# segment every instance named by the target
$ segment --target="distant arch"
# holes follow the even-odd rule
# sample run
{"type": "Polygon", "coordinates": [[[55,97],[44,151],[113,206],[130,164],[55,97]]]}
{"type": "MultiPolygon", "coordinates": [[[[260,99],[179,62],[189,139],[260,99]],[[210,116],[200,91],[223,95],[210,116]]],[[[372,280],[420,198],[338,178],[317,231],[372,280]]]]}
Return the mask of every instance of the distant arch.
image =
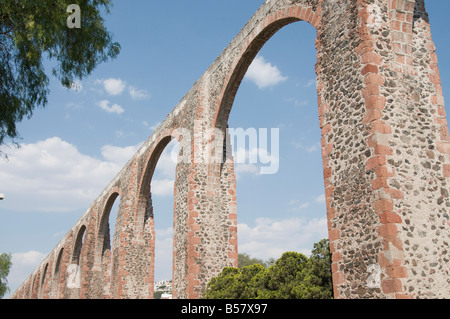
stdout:
{"type": "MultiPolygon", "coordinates": [[[[110,231],[110,214],[113,206],[118,198],[121,199],[120,191],[116,187],[108,198],[103,208],[98,229],[97,234],[96,246],[95,247],[94,267],[98,267],[101,265],[103,256],[106,251],[112,249],[112,239],[114,235],[110,231]]],[[[116,223],[116,220],[112,222],[116,223]]]]}
{"type": "Polygon", "coordinates": [[[61,274],[62,260],[64,252],[64,247],[62,247],[57,255],[55,266],[53,273],[52,289],[53,297],[58,298],[59,298],[60,283],[62,278],[61,279],[61,274]]]}
{"type": "Polygon", "coordinates": [[[45,284],[46,282],[49,265],[50,264],[46,263],[43,270],[42,274],[42,278],[41,278],[39,294],[40,298],[44,298],[45,296],[46,291],[45,290],[45,284]]]}
{"type": "Polygon", "coordinates": [[[72,261],[71,259],[72,264],[80,265],[81,254],[83,246],[83,241],[86,230],[86,226],[82,224],[79,229],[77,235],[74,246],[72,256],[72,261]]]}
{"type": "Polygon", "coordinates": [[[183,135],[183,129],[175,129],[168,132],[163,132],[157,141],[155,141],[155,146],[150,151],[147,157],[141,179],[139,183],[138,202],[138,211],[136,223],[137,225],[137,239],[142,239],[144,227],[149,218],[152,217],[151,204],[151,183],[156,167],[161,155],[167,146],[172,140],[176,139],[180,143],[179,155],[182,155],[184,149],[181,142],[185,139],[189,139],[190,143],[190,136],[183,135]]]}

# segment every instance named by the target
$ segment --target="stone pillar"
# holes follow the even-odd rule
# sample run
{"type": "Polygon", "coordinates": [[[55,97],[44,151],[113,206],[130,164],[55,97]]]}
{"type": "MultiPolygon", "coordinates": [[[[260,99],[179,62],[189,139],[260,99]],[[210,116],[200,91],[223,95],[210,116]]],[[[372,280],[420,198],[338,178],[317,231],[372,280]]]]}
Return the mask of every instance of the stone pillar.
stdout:
{"type": "MultiPolygon", "coordinates": [[[[448,168],[450,151],[447,126],[436,58],[422,1],[398,0],[357,1],[345,11],[348,18],[336,11],[324,10],[323,31],[319,37],[318,46],[319,111],[321,119],[323,156],[329,230],[335,298],[428,298],[448,296],[448,261],[445,256],[448,249],[448,209],[450,205],[448,197],[449,181],[448,168]],[[331,20],[336,23],[334,30],[330,25],[331,20]]],[[[333,6],[325,3],[323,8],[333,6]]]]}

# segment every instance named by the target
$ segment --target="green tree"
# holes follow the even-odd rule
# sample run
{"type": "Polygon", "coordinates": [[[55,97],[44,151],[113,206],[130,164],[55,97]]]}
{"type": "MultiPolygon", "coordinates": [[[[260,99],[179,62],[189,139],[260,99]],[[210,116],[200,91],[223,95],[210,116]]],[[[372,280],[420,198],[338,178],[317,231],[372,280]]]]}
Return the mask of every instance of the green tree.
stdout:
{"type": "Polygon", "coordinates": [[[4,253],[0,255],[0,300],[4,295],[9,292],[9,289],[7,285],[8,284],[7,279],[6,279],[9,273],[10,268],[12,265],[11,258],[11,254],[4,253]]]}
{"type": "MultiPolygon", "coordinates": [[[[311,275],[310,280],[314,280],[314,286],[322,289],[310,290],[311,298],[316,298],[323,299],[332,298],[333,286],[332,286],[331,263],[331,255],[329,247],[329,243],[328,239],[322,239],[322,240],[314,244],[314,248],[311,255],[310,259],[311,265],[311,275]]],[[[309,286],[313,286],[312,284],[309,286]]]]}
{"type": "Polygon", "coordinates": [[[31,118],[35,106],[45,107],[47,100],[49,79],[43,67],[43,58],[53,61],[52,73],[65,87],[70,88],[76,79],[80,79],[90,74],[97,65],[117,56],[120,50],[120,45],[112,41],[112,36],[105,27],[101,12],[110,13],[111,0],[79,0],[75,1],[55,0],[0,0],[0,145],[5,143],[7,138],[17,145],[16,140],[20,137],[15,124],[19,122],[25,117],[31,118]],[[81,27],[69,27],[68,19],[71,13],[67,12],[68,6],[72,2],[78,4],[80,9],[81,27]]]}
{"type": "Polygon", "coordinates": [[[267,263],[262,260],[256,258],[252,258],[249,254],[245,253],[239,253],[238,256],[238,268],[241,269],[246,266],[249,266],[255,264],[259,264],[263,266],[263,267],[267,267],[267,263]]]}
{"type": "MultiPolygon", "coordinates": [[[[206,294],[205,292],[204,298],[209,299],[239,299],[240,295],[240,291],[237,288],[238,284],[238,280],[241,275],[241,271],[237,268],[231,267],[225,267],[219,275],[219,276],[212,278],[208,284],[206,294]]],[[[251,266],[245,266],[248,267],[253,267],[251,266]]]]}
{"type": "Polygon", "coordinates": [[[226,268],[216,277],[211,280],[203,297],[207,299],[329,299],[333,297],[332,292],[331,269],[331,258],[328,240],[324,239],[318,243],[314,244],[314,248],[309,258],[300,253],[294,252],[286,252],[273,264],[266,268],[260,264],[255,264],[244,266],[240,269],[236,268],[226,268]]]}

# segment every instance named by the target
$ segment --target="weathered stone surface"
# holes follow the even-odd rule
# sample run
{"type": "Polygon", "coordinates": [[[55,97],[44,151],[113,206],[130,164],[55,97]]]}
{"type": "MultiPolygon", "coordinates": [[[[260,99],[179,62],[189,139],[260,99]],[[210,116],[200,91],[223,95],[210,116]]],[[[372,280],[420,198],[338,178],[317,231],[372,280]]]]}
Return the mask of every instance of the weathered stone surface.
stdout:
{"type": "Polygon", "coordinates": [[[43,262],[14,294],[12,298],[152,298],[155,239],[150,184],[154,168],[163,149],[173,137],[180,141],[180,162],[177,166],[174,199],[174,244],[173,289],[176,298],[197,298],[202,295],[210,278],[216,275],[226,266],[237,265],[236,183],[231,155],[221,143],[225,137],[228,118],[238,87],[248,67],[264,43],[283,26],[298,21],[305,21],[317,28],[317,91],[322,143],[323,164],[335,298],[449,298],[449,277],[450,142],[436,55],[423,0],[267,0],[135,155],[43,262]],[[117,195],[120,203],[112,250],[104,245],[109,235],[103,221],[117,195]],[[80,288],[68,288],[68,270],[74,263],[81,270],[80,288]],[[218,144],[211,148],[211,131],[217,129],[215,139],[218,144]],[[84,231],[84,242],[76,241],[84,231]]]}

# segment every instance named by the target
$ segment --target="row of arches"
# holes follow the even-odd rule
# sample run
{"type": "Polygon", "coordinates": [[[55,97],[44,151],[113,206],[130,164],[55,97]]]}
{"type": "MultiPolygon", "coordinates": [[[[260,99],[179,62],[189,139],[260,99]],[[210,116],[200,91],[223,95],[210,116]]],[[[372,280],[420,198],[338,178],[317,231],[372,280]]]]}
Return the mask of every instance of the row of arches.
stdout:
{"type": "MultiPolygon", "coordinates": [[[[99,207],[95,224],[88,219],[74,229],[63,246],[56,249],[49,258],[49,262],[44,262],[25,286],[24,297],[31,298],[70,298],[97,297],[112,298],[112,291],[117,291],[117,283],[113,279],[117,274],[117,257],[114,253],[114,249],[118,244],[111,239],[113,235],[110,231],[110,214],[112,207],[118,203],[122,204],[120,191],[117,189],[110,194],[99,207]],[[83,287],[90,284],[89,292],[83,287]],[[93,288],[93,282],[101,284],[93,288]],[[90,283],[86,282],[85,278],[90,278],[90,283]]],[[[140,178],[141,182],[137,197],[137,206],[136,211],[140,212],[134,220],[136,228],[136,239],[144,242],[144,246],[153,252],[153,260],[149,260],[149,276],[153,282],[155,269],[154,253],[155,249],[155,233],[153,207],[151,191],[151,182],[160,156],[173,137],[163,135],[161,139],[155,143],[148,158],[146,166],[140,178]]],[[[263,43],[281,28],[300,19],[289,18],[273,24],[261,35],[255,45],[248,49],[249,53],[235,69],[237,70],[222,94],[223,102],[219,113],[214,116],[215,122],[214,126],[220,130],[225,130],[234,97],[249,65],[261,48],[263,43]]]]}
{"type": "MultiPolygon", "coordinates": [[[[331,265],[335,297],[392,297],[407,298],[406,281],[414,291],[407,269],[415,269],[403,253],[403,244],[409,244],[403,220],[414,217],[411,222],[420,219],[424,211],[419,208],[403,211],[412,195],[403,187],[413,175],[409,166],[404,169],[411,175],[397,175],[393,155],[403,147],[413,154],[409,143],[401,144],[402,138],[393,133],[401,121],[417,122],[403,105],[428,107],[436,112],[437,101],[442,99],[439,77],[434,71],[426,76],[404,79],[413,66],[410,59],[394,59],[396,52],[391,46],[384,51],[382,44],[398,38],[390,31],[398,25],[391,14],[405,9],[412,22],[416,11],[423,10],[412,1],[376,1],[384,11],[364,3],[351,2],[339,7],[335,1],[267,1],[219,58],[160,126],[136,158],[124,168],[124,173],[113,183],[124,183],[101,198],[97,218],[82,219],[64,242],[32,276],[21,293],[30,297],[48,296],[57,297],[123,297],[130,297],[152,295],[151,284],[154,280],[154,229],[150,182],[158,159],[173,134],[161,134],[165,128],[186,127],[192,138],[185,138],[193,154],[186,166],[178,165],[174,189],[175,234],[173,276],[179,298],[200,298],[209,279],[230,264],[237,263],[236,191],[233,164],[223,163],[195,163],[196,155],[201,154],[204,147],[210,145],[210,136],[201,135],[213,127],[225,132],[237,90],[251,62],[267,40],[280,29],[294,21],[307,21],[319,32],[316,41],[317,56],[316,73],[321,149],[330,250],[333,256],[331,265]],[[120,242],[126,247],[116,255],[106,244],[104,215],[113,202],[112,196],[126,196],[119,209],[120,242]],[[410,93],[400,97],[397,93],[413,84],[429,86],[431,97],[421,102],[410,93]],[[65,285],[68,265],[74,265],[75,272],[70,274],[80,287],[67,292],[65,285]],[[376,286],[367,286],[368,269],[379,269],[381,279],[376,286]],[[399,88],[389,92],[384,79],[398,84],[399,88]],[[392,189],[388,183],[395,179],[399,189],[392,189]],[[395,118],[393,110],[399,111],[395,118]]],[[[441,155],[439,176],[430,174],[430,184],[447,179],[448,165],[441,155]]],[[[441,202],[428,193],[426,201],[430,211],[442,211],[441,202]]],[[[443,138],[436,142],[438,152],[445,154],[449,148],[443,138]]],[[[445,115],[441,112],[441,117],[433,129],[447,129],[445,115]]],[[[401,39],[413,46],[412,25],[408,25],[409,34],[401,39]]],[[[423,142],[419,134],[414,141],[423,142]]],[[[422,240],[415,236],[418,247],[422,240]]],[[[113,250],[119,243],[114,239],[113,250]]],[[[419,176],[412,179],[419,184],[419,176]]]]}
{"type": "MultiPolygon", "coordinates": [[[[21,289],[14,294],[14,298],[25,299],[39,299],[80,298],[83,281],[83,274],[90,266],[94,271],[104,270],[104,281],[110,283],[111,274],[112,250],[112,246],[111,236],[114,232],[114,227],[109,226],[116,221],[120,201],[120,197],[118,192],[114,192],[110,196],[100,214],[101,218],[98,227],[92,231],[88,222],[82,222],[77,226],[63,239],[58,247],[52,251],[35,271],[25,282],[21,287],[21,289]],[[87,232],[96,233],[95,245],[86,245],[87,232]],[[89,263],[89,259],[88,255],[92,255],[92,247],[95,247],[94,252],[94,263],[89,263]]],[[[108,297],[107,293],[103,297],[108,297]]]]}
{"type": "MultiPolygon", "coordinates": [[[[119,257],[116,253],[121,241],[120,227],[122,226],[122,215],[129,207],[125,208],[123,191],[120,184],[114,187],[100,200],[98,205],[93,205],[88,213],[72,229],[54,250],[49,254],[35,271],[21,286],[14,294],[12,298],[27,299],[57,299],[66,298],[70,299],[89,298],[115,298],[113,290],[117,292],[116,280],[119,257]]],[[[162,270],[155,267],[156,243],[155,225],[153,212],[154,200],[152,192],[156,193],[157,201],[161,203],[158,187],[158,180],[153,181],[153,176],[160,179],[162,170],[175,170],[176,162],[169,165],[157,165],[164,150],[168,151],[163,160],[176,160],[176,153],[178,149],[178,140],[168,136],[156,142],[154,147],[149,153],[142,177],[142,184],[137,201],[136,218],[133,219],[137,245],[144,247],[151,252],[150,258],[147,262],[146,276],[153,280],[155,273],[162,270]]],[[[166,200],[172,203],[172,211],[168,214],[170,218],[164,217],[161,223],[167,225],[167,220],[173,218],[173,180],[170,193],[166,188],[166,200]]],[[[167,206],[160,203],[158,207],[162,214],[166,214],[167,206]]],[[[146,296],[152,297],[152,283],[146,296]]],[[[172,179],[176,174],[170,174],[172,179]]]]}

